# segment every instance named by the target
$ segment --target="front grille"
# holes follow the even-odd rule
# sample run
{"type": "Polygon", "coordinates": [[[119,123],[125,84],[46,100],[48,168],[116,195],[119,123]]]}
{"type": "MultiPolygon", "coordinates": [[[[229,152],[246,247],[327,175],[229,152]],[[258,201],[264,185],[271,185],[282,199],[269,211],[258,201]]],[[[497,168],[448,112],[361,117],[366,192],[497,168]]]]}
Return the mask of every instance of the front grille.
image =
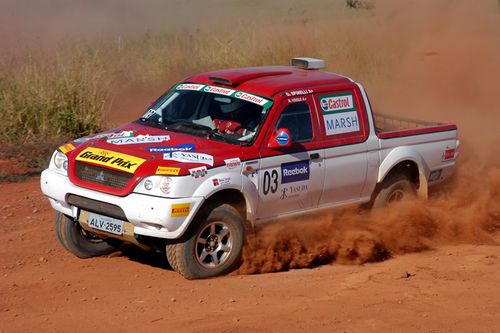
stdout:
{"type": "Polygon", "coordinates": [[[83,181],[90,183],[98,184],[118,189],[122,189],[128,185],[129,181],[133,178],[133,174],[128,173],[109,169],[101,167],[88,164],[82,162],[76,161],[75,168],[77,178],[83,181]]]}
{"type": "Polygon", "coordinates": [[[69,194],[66,199],[69,204],[91,212],[101,214],[107,216],[113,217],[125,221],[127,221],[124,211],[118,206],[111,204],[87,198],[72,194],[69,194]]]}

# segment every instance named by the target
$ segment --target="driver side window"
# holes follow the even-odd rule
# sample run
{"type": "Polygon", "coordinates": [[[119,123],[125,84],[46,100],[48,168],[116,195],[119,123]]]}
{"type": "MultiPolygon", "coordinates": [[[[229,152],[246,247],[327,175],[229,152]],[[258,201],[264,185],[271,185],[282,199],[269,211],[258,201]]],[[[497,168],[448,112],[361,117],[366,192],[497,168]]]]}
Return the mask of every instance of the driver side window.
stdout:
{"type": "Polygon", "coordinates": [[[280,128],[287,128],[290,132],[292,138],[292,142],[297,143],[306,142],[311,141],[312,137],[312,132],[311,113],[308,104],[305,102],[300,102],[298,103],[290,104],[284,108],[276,124],[275,130],[278,130],[280,128]]]}

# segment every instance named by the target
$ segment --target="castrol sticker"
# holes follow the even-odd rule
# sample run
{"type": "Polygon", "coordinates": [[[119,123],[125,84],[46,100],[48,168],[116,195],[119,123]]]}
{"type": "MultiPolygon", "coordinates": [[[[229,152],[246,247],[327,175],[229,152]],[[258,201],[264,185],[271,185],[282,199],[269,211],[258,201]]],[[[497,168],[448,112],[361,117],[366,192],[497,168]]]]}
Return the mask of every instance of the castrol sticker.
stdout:
{"type": "Polygon", "coordinates": [[[322,109],[324,113],[334,112],[349,111],[355,111],[352,94],[340,94],[336,95],[331,95],[320,97],[320,104],[322,109]]]}
{"type": "Polygon", "coordinates": [[[180,84],[175,88],[178,90],[186,90],[199,91],[205,87],[205,85],[201,84],[191,84],[188,83],[184,84],[180,84]]]}
{"type": "Polygon", "coordinates": [[[353,97],[351,93],[346,93],[342,94],[336,94],[320,96],[319,100],[321,108],[323,112],[325,131],[328,136],[353,132],[358,132],[360,129],[358,114],[355,107],[353,97]]]}
{"type": "Polygon", "coordinates": [[[235,90],[225,88],[221,87],[213,86],[205,86],[205,88],[203,90],[206,92],[218,94],[227,96],[231,96],[234,92],[235,94],[235,90]]]}

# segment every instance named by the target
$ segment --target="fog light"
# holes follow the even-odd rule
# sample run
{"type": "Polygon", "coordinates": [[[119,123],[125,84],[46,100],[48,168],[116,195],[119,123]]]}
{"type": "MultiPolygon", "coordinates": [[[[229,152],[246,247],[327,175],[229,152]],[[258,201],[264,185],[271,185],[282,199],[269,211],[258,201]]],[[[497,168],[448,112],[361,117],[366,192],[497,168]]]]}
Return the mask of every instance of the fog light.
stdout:
{"type": "Polygon", "coordinates": [[[153,182],[149,179],[147,179],[144,183],[144,185],[145,189],[149,191],[153,189],[153,182]]]}
{"type": "Polygon", "coordinates": [[[162,192],[166,194],[169,194],[170,190],[171,190],[172,180],[170,177],[162,177],[160,181],[160,183],[159,187],[162,192]]]}

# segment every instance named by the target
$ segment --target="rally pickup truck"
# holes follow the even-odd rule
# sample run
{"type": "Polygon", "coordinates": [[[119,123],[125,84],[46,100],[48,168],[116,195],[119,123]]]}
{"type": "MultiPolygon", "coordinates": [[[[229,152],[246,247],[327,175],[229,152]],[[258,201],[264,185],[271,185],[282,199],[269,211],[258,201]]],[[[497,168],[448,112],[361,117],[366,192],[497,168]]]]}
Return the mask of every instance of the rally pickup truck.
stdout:
{"type": "Polygon", "coordinates": [[[293,58],[291,66],[280,66],[228,69],[194,75],[175,85],[150,106],[139,119],[109,131],[73,140],[58,148],[52,156],[49,167],[41,174],[41,188],[55,210],[55,233],[61,245],[80,258],[108,254],[123,242],[132,243],[142,248],[163,251],[173,269],[189,279],[212,277],[230,272],[239,264],[246,233],[259,223],[293,216],[353,204],[382,208],[394,201],[415,197],[427,198],[428,188],[450,176],[454,169],[459,144],[456,125],[413,120],[373,113],[365,91],[360,84],[346,77],[321,70],[325,65],[323,60],[310,58],[293,58]]]}

